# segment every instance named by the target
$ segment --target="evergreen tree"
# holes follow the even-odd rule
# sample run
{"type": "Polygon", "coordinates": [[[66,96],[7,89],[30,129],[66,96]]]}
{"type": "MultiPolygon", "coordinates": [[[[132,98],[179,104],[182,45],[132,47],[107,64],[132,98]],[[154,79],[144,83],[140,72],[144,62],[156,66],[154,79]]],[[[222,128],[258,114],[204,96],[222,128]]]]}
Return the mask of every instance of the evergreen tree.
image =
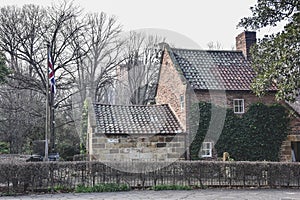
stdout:
{"type": "Polygon", "coordinates": [[[0,83],[1,83],[5,81],[5,77],[9,74],[9,71],[5,64],[5,58],[4,53],[3,55],[0,51],[0,83]]]}
{"type": "Polygon", "coordinates": [[[293,101],[299,95],[300,81],[300,27],[300,0],[258,0],[257,4],[253,7],[250,8],[252,12],[252,16],[241,19],[238,26],[256,30],[270,26],[275,26],[282,21],[288,21],[283,31],[275,34],[265,36],[251,49],[253,61],[253,66],[257,74],[257,76],[252,86],[253,91],[259,96],[263,95],[271,86],[276,86],[278,90],[276,96],[278,100],[284,99],[293,101]]]}

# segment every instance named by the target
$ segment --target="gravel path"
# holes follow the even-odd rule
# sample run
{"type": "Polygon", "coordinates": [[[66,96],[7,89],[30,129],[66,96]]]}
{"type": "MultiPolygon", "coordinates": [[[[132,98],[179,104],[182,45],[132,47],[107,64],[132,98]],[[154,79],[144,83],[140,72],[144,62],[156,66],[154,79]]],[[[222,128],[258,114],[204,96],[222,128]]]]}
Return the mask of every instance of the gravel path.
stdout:
{"type": "Polygon", "coordinates": [[[92,200],[114,200],[123,199],[138,200],[143,199],[152,200],[175,199],[203,200],[269,200],[300,200],[300,190],[298,189],[287,190],[257,189],[240,190],[228,189],[209,189],[205,190],[201,190],[179,191],[154,191],[150,190],[142,191],[117,192],[111,193],[87,193],[83,194],[77,193],[55,194],[35,195],[9,197],[0,197],[1,200],[42,200],[85,200],[83,199],[92,200]]]}

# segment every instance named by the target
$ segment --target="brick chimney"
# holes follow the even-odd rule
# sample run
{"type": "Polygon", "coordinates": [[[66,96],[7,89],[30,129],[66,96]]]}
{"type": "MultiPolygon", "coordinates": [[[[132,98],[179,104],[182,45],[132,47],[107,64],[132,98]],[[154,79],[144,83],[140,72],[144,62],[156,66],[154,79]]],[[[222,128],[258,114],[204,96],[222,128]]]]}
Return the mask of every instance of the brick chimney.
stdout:
{"type": "Polygon", "coordinates": [[[236,37],[236,50],[241,50],[243,53],[246,59],[251,59],[250,52],[250,48],[252,45],[256,43],[256,32],[246,31],[245,31],[241,33],[236,37]]]}

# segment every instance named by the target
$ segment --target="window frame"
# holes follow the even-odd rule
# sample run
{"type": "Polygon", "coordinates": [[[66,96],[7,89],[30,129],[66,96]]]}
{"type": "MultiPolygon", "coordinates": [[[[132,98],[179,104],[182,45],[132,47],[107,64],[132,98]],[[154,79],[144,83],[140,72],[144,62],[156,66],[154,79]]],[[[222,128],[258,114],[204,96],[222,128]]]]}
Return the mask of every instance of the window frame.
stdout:
{"type": "Polygon", "coordinates": [[[241,98],[236,98],[238,99],[233,99],[233,110],[235,114],[244,114],[245,112],[245,100],[241,98]],[[238,110],[239,111],[236,111],[236,107],[238,110]],[[235,103],[238,102],[237,104],[235,103]],[[241,101],[241,105],[240,103],[241,101]]]}
{"type": "Polygon", "coordinates": [[[183,111],[184,111],[185,103],[185,99],[183,94],[181,94],[180,97],[180,110],[183,111]]]}
{"type": "Polygon", "coordinates": [[[213,143],[214,142],[202,142],[201,149],[200,147],[201,157],[204,158],[210,158],[212,157],[213,143]],[[209,148],[207,148],[207,144],[209,144],[209,148]],[[204,155],[203,152],[203,151],[205,151],[204,155]],[[205,148],[202,147],[206,146],[205,147],[205,148]],[[208,155],[207,153],[208,151],[208,155]]]}

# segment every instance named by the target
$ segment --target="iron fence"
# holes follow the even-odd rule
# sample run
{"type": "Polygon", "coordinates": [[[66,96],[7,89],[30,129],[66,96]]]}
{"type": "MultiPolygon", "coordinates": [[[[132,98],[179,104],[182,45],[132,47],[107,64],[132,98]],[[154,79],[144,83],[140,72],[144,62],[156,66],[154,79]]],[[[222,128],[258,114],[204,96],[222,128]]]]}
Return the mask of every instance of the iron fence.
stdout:
{"type": "Polygon", "coordinates": [[[12,192],[29,192],[52,191],[57,187],[62,187],[72,189],[79,185],[92,186],[102,183],[113,183],[126,184],[133,188],[145,188],[157,185],[186,185],[198,187],[266,187],[270,188],[275,187],[300,187],[300,163],[264,162],[230,162],[194,161],[179,161],[170,163],[160,162],[117,162],[113,163],[80,161],[81,162],[47,162],[25,163],[16,163],[12,162],[6,163],[0,163],[0,194],[12,192]],[[137,169],[138,172],[131,172],[127,169],[137,169]]]}

